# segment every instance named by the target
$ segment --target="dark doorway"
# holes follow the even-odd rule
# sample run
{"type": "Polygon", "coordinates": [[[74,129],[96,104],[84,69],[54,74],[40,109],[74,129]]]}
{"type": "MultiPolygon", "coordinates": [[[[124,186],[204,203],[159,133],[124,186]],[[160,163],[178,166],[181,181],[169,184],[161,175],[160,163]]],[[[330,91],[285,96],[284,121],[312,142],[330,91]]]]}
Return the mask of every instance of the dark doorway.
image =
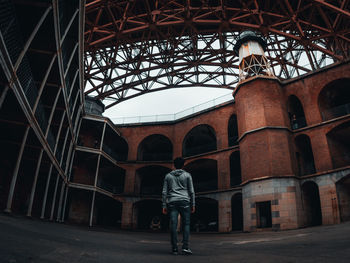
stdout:
{"type": "Polygon", "coordinates": [[[108,196],[98,193],[96,193],[95,204],[95,208],[94,212],[96,217],[96,224],[101,226],[105,226],[117,228],[120,228],[121,224],[122,208],[122,203],[108,196]]]}
{"type": "Polygon", "coordinates": [[[291,127],[294,131],[294,129],[298,129],[306,126],[306,121],[304,113],[303,107],[300,101],[296,96],[292,95],[288,97],[288,112],[290,120],[291,127]]]}
{"type": "Polygon", "coordinates": [[[239,230],[243,230],[243,212],[242,199],[242,195],[243,194],[239,193],[233,196],[231,200],[231,205],[232,213],[231,211],[232,217],[232,230],[235,231],[239,230]]]}
{"type": "Polygon", "coordinates": [[[340,214],[340,218],[341,222],[350,221],[350,174],[340,180],[336,183],[336,188],[337,192],[339,209],[340,214]]]}
{"type": "Polygon", "coordinates": [[[193,214],[191,214],[191,231],[199,232],[208,231],[218,231],[218,203],[216,200],[209,198],[200,197],[196,199],[196,212],[193,214]]]}
{"type": "Polygon", "coordinates": [[[257,228],[268,228],[272,227],[271,205],[271,201],[266,201],[264,202],[257,202],[256,205],[257,226],[257,228]]]}
{"type": "Polygon", "coordinates": [[[234,113],[230,118],[228,124],[228,136],[229,146],[233,146],[238,145],[238,130],[237,117],[234,113]]]}
{"type": "Polygon", "coordinates": [[[305,220],[306,226],[312,226],[321,225],[322,223],[322,217],[320,200],[319,191],[317,184],[311,181],[310,181],[303,183],[302,188],[303,206],[305,214],[305,220]]]}
{"type": "Polygon", "coordinates": [[[162,209],[161,201],[157,200],[143,200],[136,203],[134,209],[135,216],[137,217],[137,228],[141,230],[146,230],[153,231],[152,226],[152,221],[156,221],[158,217],[160,221],[160,230],[164,231],[168,229],[169,224],[169,220],[167,216],[165,216],[161,213],[162,209]]]}

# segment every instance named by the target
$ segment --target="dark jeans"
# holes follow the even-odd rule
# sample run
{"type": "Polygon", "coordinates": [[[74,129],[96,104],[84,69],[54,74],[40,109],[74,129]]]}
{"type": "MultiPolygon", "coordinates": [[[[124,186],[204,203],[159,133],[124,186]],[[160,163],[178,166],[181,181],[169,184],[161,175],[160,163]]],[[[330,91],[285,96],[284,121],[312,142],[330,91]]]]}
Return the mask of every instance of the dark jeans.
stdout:
{"type": "Polygon", "coordinates": [[[187,249],[188,247],[189,238],[190,230],[190,218],[191,210],[190,203],[186,201],[176,201],[168,204],[168,210],[170,217],[171,244],[173,249],[176,249],[178,241],[177,234],[178,214],[180,213],[182,221],[183,235],[183,244],[182,248],[187,249]]]}

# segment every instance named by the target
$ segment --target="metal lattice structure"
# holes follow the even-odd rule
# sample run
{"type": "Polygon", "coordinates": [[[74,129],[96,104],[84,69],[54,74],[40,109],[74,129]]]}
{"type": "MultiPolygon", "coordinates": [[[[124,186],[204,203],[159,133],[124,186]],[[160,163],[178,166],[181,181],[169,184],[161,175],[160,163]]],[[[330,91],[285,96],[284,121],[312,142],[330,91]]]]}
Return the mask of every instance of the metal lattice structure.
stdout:
{"type": "Polygon", "coordinates": [[[120,102],[149,92],[171,88],[194,87],[209,87],[233,89],[238,81],[238,57],[234,54],[233,47],[239,33],[244,30],[253,30],[265,38],[267,42],[266,55],[270,62],[274,75],[282,79],[293,78],[333,63],[345,61],[350,58],[350,13],[348,0],[323,1],[319,0],[286,0],[282,1],[264,0],[241,1],[215,0],[96,0],[86,2],[85,39],[85,94],[102,99],[108,108],[120,102]]]}

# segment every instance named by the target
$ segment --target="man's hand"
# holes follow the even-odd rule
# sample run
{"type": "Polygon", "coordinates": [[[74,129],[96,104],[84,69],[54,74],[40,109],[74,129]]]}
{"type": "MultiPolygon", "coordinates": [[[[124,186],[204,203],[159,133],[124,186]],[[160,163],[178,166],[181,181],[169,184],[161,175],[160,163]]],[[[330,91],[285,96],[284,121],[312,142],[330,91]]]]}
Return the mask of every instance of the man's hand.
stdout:
{"type": "Polygon", "coordinates": [[[165,216],[167,213],[167,208],[163,208],[162,211],[162,212],[165,216]]]}
{"type": "Polygon", "coordinates": [[[191,213],[195,213],[195,208],[194,205],[191,209],[191,213]]]}

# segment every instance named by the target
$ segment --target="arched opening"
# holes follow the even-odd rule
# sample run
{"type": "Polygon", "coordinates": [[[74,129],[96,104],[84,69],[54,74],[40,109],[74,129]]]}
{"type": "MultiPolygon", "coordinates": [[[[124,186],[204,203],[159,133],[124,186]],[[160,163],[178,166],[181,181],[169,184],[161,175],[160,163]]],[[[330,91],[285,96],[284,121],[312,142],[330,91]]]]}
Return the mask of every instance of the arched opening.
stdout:
{"type": "Polygon", "coordinates": [[[118,161],[126,161],[128,157],[128,145],[124,138],[123,138],[113,129],[108,125],[106,125],[105,133],[103,143],[102,150],[114,159],[118,161]]]}
{"type": "Polygon", "coordinates": [[[243,230],[243,213],[242,194],[240,193],[238,193],[234,195],[231,200],[231,206],[232,224],[232,230],[235,231],[239,230],[243,230]]]}
{"type": "Polygon", "coordinates": [[[125,170],[117,166],[109,160],[102,156],[101,155],[101,159],[99,169],[97,182],[97,186],[105,190],[114,194],[118,194],[123,193],[124,189],[125,175],[125,170]]]}
{"type": "Polygon", "coordinates": [[[242,181],[241,176],[240,154],[240,152],[238,151],[234,151],[230,156],[230,183],[231,187],[234,187],[240,185],[242,181]]]}
{"type": "Polygon", "coordinates": [[[210,198],[202,197],[197,197],[196,200],[196,212],[193,214],[191,214],[191,230],[196,232],[209,231],[218,231],[218,201],[210,198]]]}
{"type": "Polygon", "coordinates": [[[336,127],[326,134],[331,155],[333,166],[333,168],[337,168],[342,167],[349,165],[350,165],[350,122],[346,122],[336,127]]]}
{"type": "Polygon", "coordinates": [[[96,225],[102,226],[106,226],[111,227],[120,228],[121,224],[122,208],[122,203],[108,196],[98,193],[96,193],[95,201],[94,218],[95,216],[96,225]]]}
{"type": "Polygon", "coordinates": [[[229,146],[233,146],[238,145],[238,128],[237,117],[234,113],[230,118],[228,124],[228,138],[229,146]]]}
{"type": "Polygon", "coordinates": [[[344,177],[336,183],[336,189],[338,198],[338,202],[340,215],[340,219],[342,222],[346,221],[350,221],[350,174],[344,177]]]}
{"type": "Polygon", "coordinates": [[[302,188],[303,206],[305,218],[305,225],[308,226],[312,226],[321,225],[322,223],[322,217],[320,199],[318,185],[314,182],[310,181],[303,183],[302,188]]]}
{"type": "Polygon", "coordinates": [[[138,149],[138,154],[137,159],[143,161],[167,161],[172,160],[173,154],[173,147],[171,142],[166,136],[158,134],[154,134],[147,137],[139,144],[138,149]]]}
{"type": "Polygon", "coordinates": [[[327,120],[350,114],[350,94],[349,90],[350,86],[350,78],[343,78],[341,79],[335,80],[326,85],[322,90],[319,95],[318,101],[319,107],[320,112],[324,121],[327,120]]]}
{"type": "Polygon", "coordinates": [[[182,153],[184,157],[186,157],[191,156],[216,150],[217,148],[216,135],[214,130],[211,126],[204,124],[197,126],[190,130],[188,134],[184,137],[182,153]]]}
{"type": "Polygon", "coordinates": [[[303,107],[300,101],[295,95],[291,95],[288,99],[288,113],[290,120],[291,127],[293,130],[301,128],[306,126],[306,121],[304,113],[303,107]]]}
{"type": "Polygon", "coordinates": [[[300,135],[295,138],[296,152],[296,156],[298,164],[298,171],[299,175],[303,175],[312,174],[316,172],[311,144],[309,137],[307,135],[301,134],[303,135],[300,135]]]}
{"type": "Polygon", "coordinates": [[[196,160],[188,164],[183,168],[192,175],[193,183],[195,192],[202,192],[206,191],[217,190],[218,184],[217,166],[217,162],[216,160],[208,159],[199,159],[201,160],[196,160]]]}
{"type": "Polygon", "coordinates": [[[150,196],[148,195],[157,196],[161,196],[162,192],[163,183],[165,175],[171,171],[171,169],[162,166],[152,165],[153,166],[149,166],[143,167],[137,170],[136,173],[137,174],[135,186],[136,188],[136,192],[137,192],[144,196],[150,196]]]}
{"type": "Polygon", "coordinates": [[[136,219],[137,225],[137,229],[143,230],[160,230],[164,231],[168,229],[169,223],[169,221],[168,216],[163,215],[162,212],[162,204],[160,200],[142,200],[134,204],[134,218],[136,219]],[[153,222],[159,222],[160,227],[157,229],[154,226],[153,222]]]}

